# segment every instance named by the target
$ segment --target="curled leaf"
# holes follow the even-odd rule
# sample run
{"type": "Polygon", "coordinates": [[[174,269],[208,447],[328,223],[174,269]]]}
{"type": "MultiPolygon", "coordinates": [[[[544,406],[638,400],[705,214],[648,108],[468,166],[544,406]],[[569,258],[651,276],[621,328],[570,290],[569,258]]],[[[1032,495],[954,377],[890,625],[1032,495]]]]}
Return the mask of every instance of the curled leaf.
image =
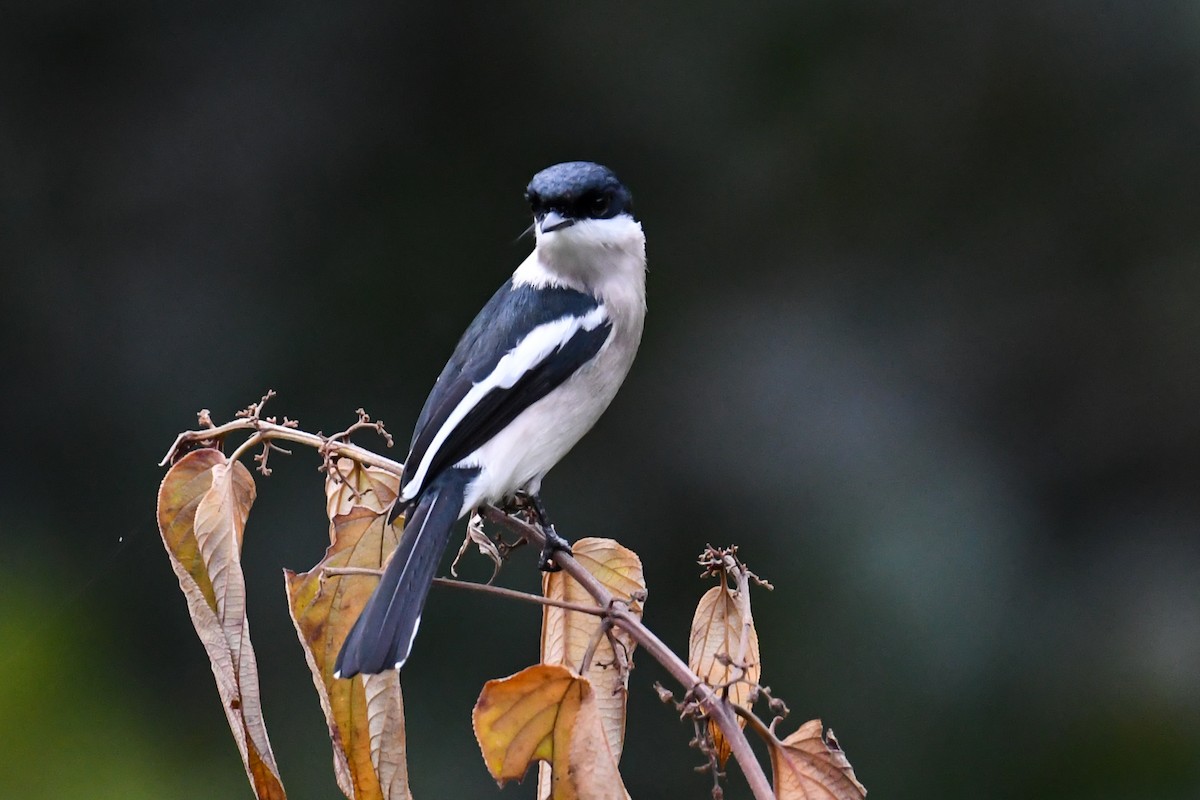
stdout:
{"type": "MultiPolygon", "coordinates": [[[[753,692],[760,679],[759,643],[752,617],[749,612],[749,598],[740,596],[741,589],[730,589],[723,573],[720,584],[707,591],[699,601],[693,619],[689,644],[689,666],[703,680],[734,704],[749,708],[753,692]]],[[[720,762],[723,767],[730,755],[730,747],[719,727],[710,720],[709,728],[720,762]]],[[[739,723],[744,729],[745,721],[739,716],[739,723]]]]}
{"type": "Polygon", "coordinates": [[[781,742],[772,735],[768,740],[774,777],[774,789],[779,800],[861,800],[866,797],[867,790],[856,778],[852,768],[831,730],[823,733],[823,727],[819,718],[807,722],[781,742]]]}
{"type": "Polygon", "coordinates": [[[399,671],[389,670],[383,673],[374,675],[363,675],[361,679],[366,701],[371,760],[385,800],[411,800],[407,767],[407,750],[403,700],[401,692],[399,671]]]}
{"type": "Polygon", "coordinates": [[[321,562],[307,573],[284,572],[292,618],[309,664],[333,742],[335,772],[340,789],[349,797],[358,800],[379,798],[400,800],[409,798],[402,696],[397,671],[343,681],[332,677],[338,650],[378,581],[369,571],[380,569],[398,541],[399,530],[386,522],[386,512],[398,490],[398,478],[382,471],[365,469],[348,459],[339,460],[338,478],[330,477],[326,485],[329,509],[335,511],[330,524],[331,544],[321,562]],[[334,574],[341,568],[365,570],[363,574],[334,574]],[[357,493],[347,491],[346,486],[357,487],[357,493]]]}
{"type": "Polygon", "coordinates": [[[397,499],[399,488],[399,478],[383,469],[364,466],[350,458],[340,457],[333,465],[333,473],[326,480],[327,515],[331,520],[348,513],[356,507],[366,508],[381,514],[390,509],[397,499]]]}
{"type": "Polygon", "coordinates": [[[469,518],[467,526],[467,533],[450,567],[451,575],[457,578],[458,574],[457,569],[459,562],[466,553],[471,543],[475,544],[481,554],[493,562],[493,572],[488,581],[490,585],[497,575],[503,563],[503,557],[498,546],[488,536],[483,527],[483,521],[478,512],[473,512],[469,518]]]}
{"type": "Polygon", "coordinates": [[[245,612],[245,584],[240,562],[240,551],[247,517],[256,495],[252,475],[239,463],[231,463],[216,449],[204,448],[189,452],[169,469],[159,489],[157,513],[160,533],[187,602],[192,621],[208,655],[222,705],[257,798],[283,799],[285,795],[268,738],[260,700],[257,667],[245,612]]]}
{"type": "MultiPolygon", "coordinates": [[[[619,761],[623,746],[628,674],[636,641],[619,629],[610,630],[611,635],[619,644],[619,653],[615,652],[611,641],[601,631],[601,617],[548,606],[543,611],[541,656],[543,663],[560,665],[582,672],[595,690],[597,707],[610,749],[619,761]],[[594,647],[591,664],[582,663],[590,647],[594,647]]],[[[640,617],[646,586],[641,561],[635,553],[609,538],[581,538],[572,547],[574,558],[604,585],[616,599],[629,603],[631,611],[640,617]]],[[[544,573],[543,592],[546,597],[561,601],[587,605],[595,602],[589,593],[564,571],[544,573]]]]}
{"type": "Polygon", "coordinates": [[[249,512],[255,498],[255,485],[249,471],[238,462],[228,463],[222,460],[211,467],[211,485],[201,498],[196,508],[193,528],[205,569],[212,583],[215,600],[215,610],[228,638],[232,651],[239,651],[245,618],[245,587],[240,565],[240,553],[249,512]]]}
{"type": "Polygon", "coordinates": [[[473,712],[473,727],[487,767],[500,786],[509,780],[522,779],[535,759],[548,762],[552,771],[552,797],[556,800],[624,800],[627,796],[617,771],[615,756],[609,748],[590,683],[564,667],[553,665],[535,665],[507,678],[489,681],[484,687],[473,712]]]}

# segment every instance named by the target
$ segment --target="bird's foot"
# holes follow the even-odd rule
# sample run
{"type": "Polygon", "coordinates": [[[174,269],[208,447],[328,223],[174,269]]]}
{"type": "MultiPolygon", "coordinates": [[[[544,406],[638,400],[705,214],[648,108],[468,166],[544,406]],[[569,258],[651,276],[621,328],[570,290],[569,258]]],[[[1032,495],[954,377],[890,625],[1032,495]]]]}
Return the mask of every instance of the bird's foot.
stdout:
{"type": "Polygon", "coordinates": [[[564,538],[559,536],[551,524],[542,529],[546,537],[539,558],[539,570],[546,572],[557,572],[562,568],[555,560],[556,553],[572,554],[570,543],[564,538]]]}
{"type": "Polygon", "coordinates": [[[545,572],[557,572],[562,568],[554,559],[556,553],[572,554],[569,542],[558,534],[547,513],[539,494],[519,491],[511,499],[506,507],[525,513],[534,524],[543,532],[545,539],[539,558],[539,569],[545,572]]]}

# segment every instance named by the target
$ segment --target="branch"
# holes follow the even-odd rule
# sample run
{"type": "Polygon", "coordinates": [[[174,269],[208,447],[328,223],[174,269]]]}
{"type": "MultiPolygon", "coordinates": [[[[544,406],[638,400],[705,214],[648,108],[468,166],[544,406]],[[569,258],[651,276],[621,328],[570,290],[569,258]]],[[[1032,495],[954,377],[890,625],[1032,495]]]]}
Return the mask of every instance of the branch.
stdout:
{"type": "MultiPolygon", "coordinates": [[[[765,774],[736,718],[732,705],[723,700],[635,615],[620,603],[616,603],[608,589],[570,555],[560,552],[554,554],[555,562],[584,588],[608,614],[615,624],[623,629],[673,676],[675,680],[692,694],[703,709],[720,727],[744,773],[756,800],[775,800],[775,795],[765,774]]],[[[494,506],[486,506],[482,511],[485,518],[531,540],[540,547],[545,538],[541,530],[509,515],[494,506]]]]}
{"type": "Polygon", "coordinates": [[[243,446],[238,448],[239,455],[254,445],[273,440],[283,440],[305,445],[334,456],[345,456],[365,465],[379,468],[399,476],[403,473],[403,464],[353,444],[317,434],[313,434],[280,424],[251,418],[242,418],[209,429],[181,432],[158,466],[167,466],[176,458],[181,448],[187,445],[199,442],[222,439],[229,434],[238,431],[249,430],[254,432],[243,446]]]}
{"type": "MultiPolygon", "coordinates": [[[[600,609],[572,608],[587,613],[600,613],[626,632],[667,670],[721,729],[743,771],[756,800],[776,800],[765,773],[737,720],[737,710],[697,676],[688,665],[651,631],[574,558],[566,553],[559,552],[554,555],[555,562],[585,589],[594,598],[600,609]]],[[[174,461],[184,446],[204,442],[218,442],[236,431],[252,431],[251,435],[233,454],[239,457],[257,445],[282,440],[312,447],[327,457],[345,456],[365,465],[376,467],[399,476],[403,473],[403,464],[344,441],[342,436],[328,437],[299,430],[289,420],[282,424],[258,418],[262,402],[249,408],[246,416],[219,426],[180,433],[159,465],[166,466],[174,461]]],[[[541,546],[546,540],[541,530],[507,514],[495,506],[488,505],[481,510],[483,517],[541,546]]],[[[499,591],[497,587],[485,587],[496,593],[524,598],[521,592],[499,591]]],[[[207,422],[207,414],[201,414],[202,423],[207,422]]]]}
{"type": "MultiPolygon", "coordinates": [[[[446,578],[434,577],[432,584],[457,589],[478,592],[576,612],[602,617],[607,615],[606,611],[599,607],[557,600],[512,589],[468,581],[446,578]]],[[[324,567],[322,573],[326,576],[364,575],[378,577],[384,573],[382,569],[363,567],[324,567]]]]}
{"type": "Polygon", "coordinates": [[[602,617],[606,615],[605,610],[599,607],[567,602],[502,587],[468,581],[445,578],[434,578],[433,583],[437,585],[495,595],[540,605],[553,607],[602,617]]]}

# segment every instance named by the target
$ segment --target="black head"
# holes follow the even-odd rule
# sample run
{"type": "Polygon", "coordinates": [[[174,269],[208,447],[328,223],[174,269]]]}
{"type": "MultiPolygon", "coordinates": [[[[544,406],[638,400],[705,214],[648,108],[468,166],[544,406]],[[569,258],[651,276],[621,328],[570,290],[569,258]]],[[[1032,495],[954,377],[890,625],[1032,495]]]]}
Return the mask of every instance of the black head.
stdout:
{"type": "Polygon", "coordinates": [[[540,221],[551,211],[566,220],[577,221],[588,219],[610,219],[621,214],[633,214],[631,194],[611,170],[597,163],[579,161],[561,163],[542,170],[533,177],[526,190],[526,198],[536,219],[540,221]]]}

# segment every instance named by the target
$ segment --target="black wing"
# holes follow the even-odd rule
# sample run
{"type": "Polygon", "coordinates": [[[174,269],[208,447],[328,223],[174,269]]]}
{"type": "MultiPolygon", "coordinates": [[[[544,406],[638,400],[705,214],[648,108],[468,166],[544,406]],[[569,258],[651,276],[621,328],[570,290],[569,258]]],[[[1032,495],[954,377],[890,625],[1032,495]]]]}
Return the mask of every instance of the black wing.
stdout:
{"type": "Polygon", "coordinates": [[[404,493],[411,498],[436,475],[480,447],[528,407],[558,386],[598,352],[613,329],[607,318],[591,330],[581,327],[538,363],[531,364],[510,387],[494,387],[476,401],[435,450],[415,492],[406,490],[444,425],[474,386],[491,376],[501,358],[513,350],[528,333],[539,326],[567,318],[584,318],[600,306],[594,297],[568,288],[513,286],[511,280],[502,285],[465,332],[426,401],[417,423],[406,464],[404,493]]]}

